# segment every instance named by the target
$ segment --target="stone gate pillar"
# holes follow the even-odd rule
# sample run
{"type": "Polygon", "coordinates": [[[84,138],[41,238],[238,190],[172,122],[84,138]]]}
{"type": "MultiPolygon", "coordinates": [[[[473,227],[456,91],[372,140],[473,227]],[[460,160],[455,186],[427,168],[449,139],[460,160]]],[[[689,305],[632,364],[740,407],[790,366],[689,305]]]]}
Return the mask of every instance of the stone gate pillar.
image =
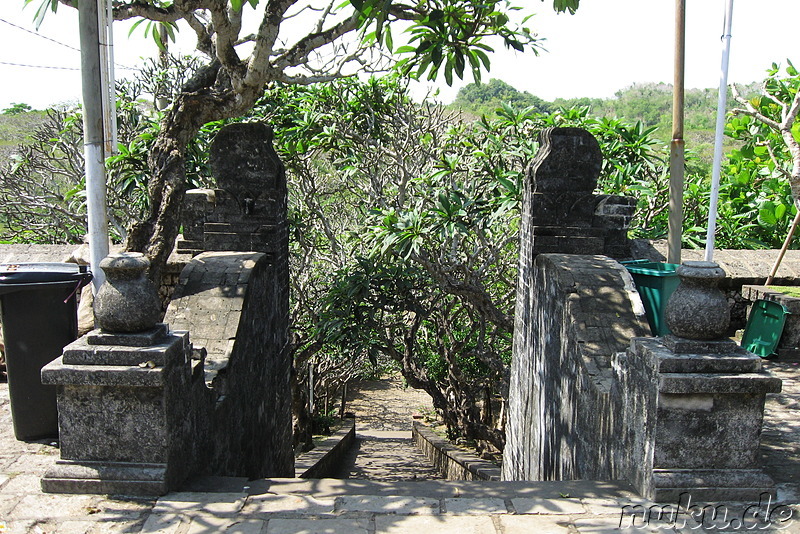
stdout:
{"type": "Polygon", "coordinates": [[[729,321],[727,303],[715,285],[724,275],[724,271],[712,262],[685,262],[678,270],[682,282],[667,305],[667,323],[674,334],[659,338],[635,338],[626,358],[631,368],[628,391],[639,391],[639,395],[629,395],[627,400],[630,435],[635,436],[631,450],[632,481],[641,494],[655,500],[677,502],[681,497],[690,495],[694,501],[757,500],[762,493],[774,493],[773,481],[760,469],[758,452],[766,393],[780,392],[782,382],[762,371],[761,358],[741,348],[734,341],[722,337],[729,321]]]}

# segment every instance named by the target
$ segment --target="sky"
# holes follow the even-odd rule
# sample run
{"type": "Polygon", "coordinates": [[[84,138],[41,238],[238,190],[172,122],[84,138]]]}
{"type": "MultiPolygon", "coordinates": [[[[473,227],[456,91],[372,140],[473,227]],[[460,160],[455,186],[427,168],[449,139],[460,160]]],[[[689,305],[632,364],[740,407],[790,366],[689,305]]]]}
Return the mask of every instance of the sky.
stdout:
{"type": "MultiPolygon", "coordinates": [[[[583,0],[576,15],[554,14],[550,1],[516,0],[516,4],[536,14],[527,24],[542,38],[547,51],[539,54],[506,51],[500,46],[492,57],[492,70],[484,79],[497,78],[546,100],[576,97],[612,98],[617,91],[636,83],[672,83],[674,58],[674,0],[583,0]]],[[[22,9],[23,0],[0,0],[0,110],[14,103],[26,103],[38,109],[61,102],[78,101],[80,97],[79,44],[76,11],[62,6],[57,14],[48,16],[37,32],[33,26],[34,5],[22,9]]],[[[784,63],[787,58],[800,62],[800,41],[797,37],[796,21],[800,19],[800,0],[734,0],[729,82],[744,83],[761,80],[772,62],[784,63]]],[[[720,78],[724,0],[687,0],[686,88],[717,88],[720,78]]],[[[152,41],[127,36],[130,23],[114,23],[116,64],[126,67],[141,66],[143,56],[156,56],[157,50],[152,41]]],[[[416,94],[438,89],[438,98],[445,103],[453,100],[459,87],[473,80],[469,78],[451,88],[442,83],[429,87],[417,86],[416,94]]],[[[130,72],[121,67],[118,76],[130,72]]]]}

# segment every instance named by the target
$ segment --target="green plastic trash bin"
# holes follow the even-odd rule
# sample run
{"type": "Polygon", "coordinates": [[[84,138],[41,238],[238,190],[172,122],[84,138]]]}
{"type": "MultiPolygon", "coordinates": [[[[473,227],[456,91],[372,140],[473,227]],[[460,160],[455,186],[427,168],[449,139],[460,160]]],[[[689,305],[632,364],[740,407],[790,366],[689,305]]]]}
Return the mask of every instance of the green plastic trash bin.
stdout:
{"type": "Polygon", "coordinates": [[[21,263],[17,264],[0,264],[0,310],[6,354],[7,375],[14,431],[17,440],[31,440],[58,437],[58,424],[55,386],[46,386],[41,383],[41,368],[59,356],[65,346],[77,338],[77,292],[92,279],[86,268],[75,264],[59,263],[21,263]]]}
{"type": "Polygon", "coordinates": [[[681,281],[676,272],[678,264],[652,262],[643,262],[639,259],[632,262],[623,262],[627,269],[632,275],[634,282],[642,300],[651,331],[654,336],[663,336],[671,333],[665,322],[665,313],[667,302],[681,281]]]}
{"type": "Polygon", "coordinates": [[[776,302],[763,300],[757,300],[753,303],[750,313],[742,338],[741,346],[747,350],[764,358],[768,358],[776,354],[776,350],[782,335],[787,316],[791,313],[782,305],[776,302]]]}

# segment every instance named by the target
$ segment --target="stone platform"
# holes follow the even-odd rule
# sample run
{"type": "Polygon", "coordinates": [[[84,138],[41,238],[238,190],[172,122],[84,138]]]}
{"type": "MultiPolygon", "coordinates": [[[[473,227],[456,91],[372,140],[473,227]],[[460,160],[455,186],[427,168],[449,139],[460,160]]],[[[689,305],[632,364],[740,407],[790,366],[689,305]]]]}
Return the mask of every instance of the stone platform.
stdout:
{"type": "MultiPolygon", "coordinates": [[[[1,533],[72,534],[125,533],[203,534],[222,533],[292,534],[309,533],[377,534],[381,533],[430,534],[523,534],[629,532],[746,532],[751,522],[736,529],[720,529],[724,524],[718,519],[716,524],[705,523],[706,529],[683,515],[671,521],[668,508],[653,508],[667,512],[663,521],[656,521],[653,511],[647,526],[638,519],[634,527],[619,529],[623,506],[642,504],[645,508],[628,508],[624,517],[625,525],[652,505],[637,498],[625,484],[594,482],[531,483],[522,482],[398,481],[272,479],[249,482],[240,478],[210,478],[194,480],[180,490],[157,500],[117,496],[42,494],[40,477],[58,459],[58,447],[48,442],[19,442],[13,438],[7,384],[0,384],[0,529],[1,533]]],[[[797,365],[768,362],[764,367],[784,381],[783,391],[768,398],[761,452],[768,472],[778,484],[778,503],[761,503],[776,514],[791,510],[790,520],[765,529],[748,531],[800,533],[800,457],[797,452],[800,441],[800,370],[797,365]]],[[[740,516],[752,503],[727,503],[730,520],[740,516]]]]}

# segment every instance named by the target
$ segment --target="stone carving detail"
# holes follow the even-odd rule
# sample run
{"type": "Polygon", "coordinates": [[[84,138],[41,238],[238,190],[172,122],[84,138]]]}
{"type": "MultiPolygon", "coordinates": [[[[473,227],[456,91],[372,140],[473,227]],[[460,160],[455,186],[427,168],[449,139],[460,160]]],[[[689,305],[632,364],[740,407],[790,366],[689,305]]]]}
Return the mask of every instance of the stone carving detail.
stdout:
{"type": "Polygon", "coordinates": [[[210,163],[217,185],[215,189],[198,189],[187,191],[183,206],[183,238],[178,241],[178,251],[195,255],[205,251],[231,251],[276,253],[275,245],[282,242],[281,230],[286,206],[286,186],[285,169],[272,145],[273,131],[268,125],[261,123],[239,123],[226,126],[217,133],[210,150],[210,163]]]}
{"type": "Polygon", "coordinates": [[[533,240],[530,252],[534,255],[542,253],[565,253],[604,254],[618,258],[629,257],[627,231],[635,206],[635,199],[627,197],[594,194],[602,166],[602,154],[597,141],[589,132],[580,128],[548,128],[540,133],[541,148],[528,170],[523,220],[528,227],[523,233],[533,240]]]}
{"type": "Polygon", "coordinates": [[[109,332],[129,333],[140,332],[152,329],[160,319],[161,307],[156,288],[145,275],[150,263],[141,253],[120,253],[110,255],[100,261],[100,266],[106,274],[106,282],[102,285],[95,298],[94,309],[96,325],[103,330],[109,332]]]}

